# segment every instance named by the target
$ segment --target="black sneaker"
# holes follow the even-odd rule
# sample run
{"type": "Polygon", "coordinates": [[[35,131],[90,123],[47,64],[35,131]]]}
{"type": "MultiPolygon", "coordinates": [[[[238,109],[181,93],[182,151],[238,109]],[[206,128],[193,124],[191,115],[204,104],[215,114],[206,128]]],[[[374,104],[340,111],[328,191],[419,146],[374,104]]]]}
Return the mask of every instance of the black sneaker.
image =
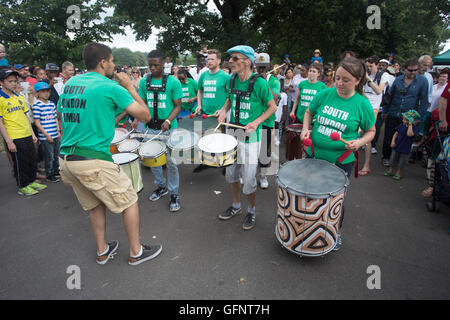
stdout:
{"type": "Polygon", "coordinates": [[[108,243],[108,251],[104,254],[99,256],[98,254],[96,260],[97,263],[102,265],[106,264],[109,259],[113,259],[117,252],[118,246],[119,246],[119,242],[117,240],[111,241],[113,242],[108,243]]]}
{"type": "Polygon", "coordinates": [[[252,229],[255,225],[255,214],[247,213],[247,214],[244,221],[243,225],[243,229],[247,231],[252,229]]]}
{"type": "Polygon", "coordinates": [[[165,187],[160,187],[154,191],[149,198],[149,200],[153,201],[157,201],[158,200],[163,196],[168,194],[168,189],[165,187]]]}
{"type": "Polygon", "coordinates": [[[146,261],[150,260],[154,258],[160,254],[162,250],[162,246],[161,245],[157,245],[149,246],[142,244],[142,248],[143,250],[142,254],[138,257],[129,257],[128,262],[129,265],[135,266],[146,261]]]}
{"type": "Polygon", "coordinates": [[[236,215],[241,213],[241,208],[237,209],[233,208],[233,206],[231,206],[223,213],[219,214],[219,219],[223,220],[227,220],[231,218],[236,215]]]}
{"type": "Polygon", "coordinates": [[[60,178],[58,178],[55,176],[49,176],[51,177],[47,177],[46,180],[47,182],[56,183],[60,181],[60,178]]]}
{"type": "Polygon", "coordinates": [[[171,212],[175,212],[180,210],[179,196],[177,195],[171,195],[171,199],[169,209],[171,212]]]}

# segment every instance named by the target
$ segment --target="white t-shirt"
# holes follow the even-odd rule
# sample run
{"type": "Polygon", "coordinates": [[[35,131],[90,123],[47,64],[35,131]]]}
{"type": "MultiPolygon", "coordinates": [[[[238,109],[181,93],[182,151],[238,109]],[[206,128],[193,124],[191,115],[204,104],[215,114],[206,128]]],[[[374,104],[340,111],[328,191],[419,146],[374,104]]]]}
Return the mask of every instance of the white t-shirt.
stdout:
{"type": "MultiPolygon", "coordinates": [[[[364,86],[364,92],[371,104],[373,109],[379,109],[382,101],[382,93],[380,94],[376,94],[375,92],[369,84],[370,83],[366,83],[364,86]]],[[[384,83],[387,84],[389,83],[388,73],[386,71],[381,77],[380,84],[376,83],[375,78],[376,74],[370,75],[369,76],[373,82],[374,80],[375,84],[380,85],[384,83]]]]}
{"type": "Polygon", "coordinates": [[[429,112],[433,112],[438,106],[439,100],[447,84],[446,84],[440,88],[438,88],[438,84],[434,84],[436,85],[433,85],[432,90],[433,90],[431,98],[431,102],[430,106],[427,111],[429,112]]]}
{"type": "Polygon", "coordinates": [[[173,65],[173,63],[172,62],[166,63],[168,62],[164,63],[164,74],[171,74],[173,65]]]}
{"type": "Polygon", "coordinates": [[[287,95],[285,92],[281,92],[280,95],[280,100],[277,107],[276,116],[276,122],[280,122],[281,120],[282,115],[283,111],[283,108],[286,104],[287,106],[287,95]]]}
{"type": "Polygon", "coordinates": [[[424,75],[428,81],[429,86],[428,89],[428,94],[429,102],[431,103],[432,100],[433,86],[434,83],[432,75],[428,72],[425,72],[424,75]]]}

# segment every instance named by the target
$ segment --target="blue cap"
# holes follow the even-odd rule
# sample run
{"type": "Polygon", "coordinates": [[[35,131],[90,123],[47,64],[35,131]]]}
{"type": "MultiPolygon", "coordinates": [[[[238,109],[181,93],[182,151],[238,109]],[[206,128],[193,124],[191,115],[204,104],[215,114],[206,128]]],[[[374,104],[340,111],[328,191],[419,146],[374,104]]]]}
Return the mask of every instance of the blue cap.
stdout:
{"type": "Polygon", "coordinates": [[[25,68],[25,66],[20,64],[15,64],[13,67],[17,70],[19,70],[23,68],[25,68]]]}
{"type": "Polygon", "coordinates": [[[240,45],[233,47],[226,52],[229,54],[230,54],[234,52],[238,52],[244,55],[250,59],[253,64],[254,62],[255,57],[255,53],[254,49],[248,46],[243,45],[240,45]]]}
{"type": "Polygon", "coordinates": [[[35,91],[38,92],[41,90],[50,89],[49,85],[47,83],[43,82],[38,82],[33,86],[35,91]]]}

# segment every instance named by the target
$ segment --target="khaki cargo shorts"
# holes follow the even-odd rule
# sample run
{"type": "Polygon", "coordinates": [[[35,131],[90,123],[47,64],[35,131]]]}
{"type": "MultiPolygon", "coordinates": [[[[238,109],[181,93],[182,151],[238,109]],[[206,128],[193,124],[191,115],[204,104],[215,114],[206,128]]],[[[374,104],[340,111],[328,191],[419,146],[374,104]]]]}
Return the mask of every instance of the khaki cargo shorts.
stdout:
{"type": "Polygon", "coordinates": [[[112,162],[100,160],[67,161],[60,158],[60,173],[62,181],[73,188],[79,202],[85,211],[89,211],[95,208],[102,203],[113,213],[121,213],[126,209],[130,207],[137,202],[138,198],[137,194],[133,188],[130,180],[123,170],[120,169],[120,166],[112,162]]]}

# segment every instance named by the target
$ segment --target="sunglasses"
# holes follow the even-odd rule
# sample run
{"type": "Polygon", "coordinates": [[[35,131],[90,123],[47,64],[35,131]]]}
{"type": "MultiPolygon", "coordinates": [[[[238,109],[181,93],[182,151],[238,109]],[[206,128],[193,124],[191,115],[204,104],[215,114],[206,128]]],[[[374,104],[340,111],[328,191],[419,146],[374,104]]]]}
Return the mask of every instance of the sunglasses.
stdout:
{"type": "Polygon", "coordinates": [[[232,59],[235,63],[236,62],[241,59],[243,60],[246,58],[242,58],[235,55],[231,55],[230,59],[231,57],[231,61],[232,59]]]}
{"type": "Polygon", "coordinates": [[[178,77],[179,80],[182,81],[186,80],[186,78],[182,77],[178,77]]]}
{"type": "Polygon", "coordinates": [[[406,69],[410,72],[417,72],[418,71],[417,67],[416,69],[412,69],[408,68],[406,69]]]}
{"type": "Polygon", "coordinates": [[[135,74],[139,74],[140,72],[133,71],[132,73],[135,74]]]}

